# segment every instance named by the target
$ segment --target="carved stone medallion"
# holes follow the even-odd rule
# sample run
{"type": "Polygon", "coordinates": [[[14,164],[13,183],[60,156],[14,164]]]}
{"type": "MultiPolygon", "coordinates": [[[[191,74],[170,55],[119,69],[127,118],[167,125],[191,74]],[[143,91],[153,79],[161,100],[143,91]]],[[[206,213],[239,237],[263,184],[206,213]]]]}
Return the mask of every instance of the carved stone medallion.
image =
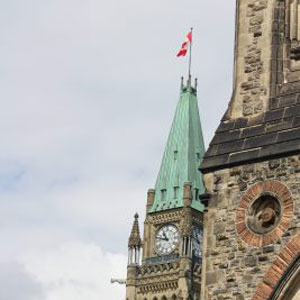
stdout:
{"type": "Polygon", "coordinates": [[[281,216],[281,210],[282,212],[280,201],[275,198],[276,197],[266,194],[260,197],[254,201],[248,210],[247,219],[247,226],[254,232],[258,234],[264,234],[269,232],[273,230],[278,224],[280,220],[281,216]]]}
{"type": "Polygon", "coordinates": [[[267,181],[263,182],[260,182],[250,187],[247,191],[241,198],[238,205],[236,217],[236,226],[237,232],[240,236],[247,244],[255,246],[262,246],[270,244],[277,240],[289,227],[289,223],[293,215],[293,203],[292,196],[288,188],[278,181],[267,181]]]}

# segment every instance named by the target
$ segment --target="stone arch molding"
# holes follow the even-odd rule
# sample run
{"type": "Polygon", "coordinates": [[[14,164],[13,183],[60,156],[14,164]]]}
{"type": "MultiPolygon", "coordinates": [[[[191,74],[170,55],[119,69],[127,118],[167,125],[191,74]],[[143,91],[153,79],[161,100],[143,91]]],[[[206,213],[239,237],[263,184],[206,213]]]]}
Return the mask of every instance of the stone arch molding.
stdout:
{"type": "Polygon", "coordinates": [[[284,234],[288,228],[293,215],[293,201],[292,196],[288,188],[282,183],[278,181],[263,181],[252,185],[240,199],[238,203],[236,214],[236,231],[242,240],[249,245],[258,247],[268,245],[273,243],[279,239],[284,234]]]}
{"type": "Polygon", "coordinates": [[[255,294],[252,299],[253,300],[298,300],[300,295],[300,284],[299,280],[300,272],[300,235],[298,234],[284,247],[275,260],[265,275],[262,282],[259,285],[255,294]]]}

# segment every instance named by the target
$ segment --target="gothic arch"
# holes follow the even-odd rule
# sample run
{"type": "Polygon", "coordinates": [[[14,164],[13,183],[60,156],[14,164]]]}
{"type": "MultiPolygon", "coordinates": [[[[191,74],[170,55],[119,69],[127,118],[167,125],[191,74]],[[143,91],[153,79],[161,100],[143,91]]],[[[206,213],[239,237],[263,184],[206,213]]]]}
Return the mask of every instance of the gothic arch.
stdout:
{"type": "Polygon", "coordinates": [[[171,297],[171,300],[177,300],[177,298],[175,294],[171,297]]]}
{"type": "Polygon", "coordinates": [[[265,275],[262,282],[260,283],[256,292],[252,300],[298,300],[294,297],[298,297],[300,292],[300,283],[295,279],[299,280],[300,272],[300,235],[297,235],[284,247],[275,260],[265,275]]]}
{"type": "Polygon", "coordinates": [[[167,300],[166,296],[162,296],[161,300],[167,300]]]}
{"type": "Polygon", "coordinates": [[[274,292],[270,295],[270,300],[296,300],[300,298],[300,280],[299,282],[300,274],[300,253],[294,263],[290,266],[278,284],[274,292]]]}

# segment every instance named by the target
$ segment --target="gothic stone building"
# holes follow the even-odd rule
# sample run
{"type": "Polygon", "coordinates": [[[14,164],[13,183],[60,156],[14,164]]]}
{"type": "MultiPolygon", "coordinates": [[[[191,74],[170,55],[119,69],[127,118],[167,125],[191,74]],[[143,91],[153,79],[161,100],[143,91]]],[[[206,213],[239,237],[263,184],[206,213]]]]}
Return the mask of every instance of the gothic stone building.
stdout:
{"type": "Polygon", "coordinates": [[[126,286],[126,300],[223,300],[227,299],[246,300],[283,299],[288,300],[300,300],[300,98],[300,0],[237,0],[236,19],[236,33],[233,95],[228,108],[206,153],[204,149],[196,95],[196,86],[192,86],[191,78],[182,86],[179,101],[154,191],[149,189],[143,241],[140,237],[137,216],[129,239],[129,256],[126,286]]]}

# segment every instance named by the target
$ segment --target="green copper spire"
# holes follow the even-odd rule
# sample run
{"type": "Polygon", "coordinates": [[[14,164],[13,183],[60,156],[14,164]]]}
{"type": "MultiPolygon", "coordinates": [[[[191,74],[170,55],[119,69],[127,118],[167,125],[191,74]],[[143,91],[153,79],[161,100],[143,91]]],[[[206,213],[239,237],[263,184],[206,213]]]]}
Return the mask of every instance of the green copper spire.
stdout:
{"type": "Polygon", "coordinates": [[[155,188],[156,191],[153,205],[149,212],[154,212],[183,207],[183,186],[185,182],[190,182],[192,185],[193,194],[192,207],[202,212],[204,207],[199,199],[199,195],[204,192],[204,188],[201,174],[198,169],[204,155],[205,150],[199,114],[197,96],[197,80],[193,88],[191,84],[191,78],[188,79],[186,87],[182,82],[179,102],[178,102],[170,133],[168,139],[160,169],[158,175],[155,188]]]}

